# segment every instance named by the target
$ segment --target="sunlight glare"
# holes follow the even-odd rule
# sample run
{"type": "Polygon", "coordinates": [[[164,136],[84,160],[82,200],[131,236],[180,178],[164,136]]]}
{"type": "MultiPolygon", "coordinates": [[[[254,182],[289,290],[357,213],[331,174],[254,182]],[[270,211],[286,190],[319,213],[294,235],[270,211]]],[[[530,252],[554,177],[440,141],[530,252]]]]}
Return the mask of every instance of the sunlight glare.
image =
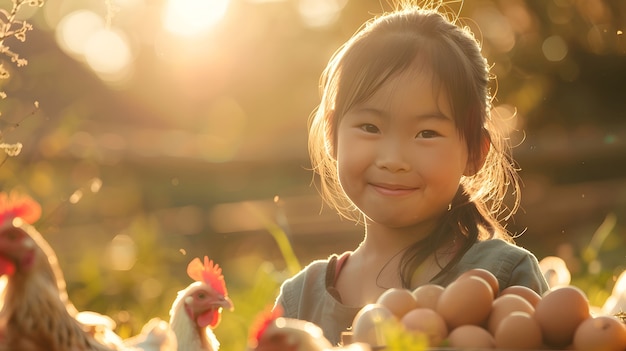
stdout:
{"type": "Polygon", "coordinates": [[[103,78],[110,77],[120,77],[128,70],[132,59],[132,56],[128,41],[121,32],[112,30],[102,29],[91,36],[86,44],[84,53],[86,61],[93,70],[103,78]]]}
{"type": "Polygon", "coordinates": [[[346,4],[346,0],[298,0],[298,11],[303,22],[310,27],[325,27],[334,24],[339,18],[340,13],[346,4]]]}
{"type": "Polygon", "coordinates": [[[169,0],[164,8],[163,18],[164,28],[171,33],[183,36],[191,36],[200,34],[206,31],[224,17],[228,6],[228,0],[169,0]]]}
{"type": "Polygon", "coordinates": [[[70,55],[79,56],[83,55],[88,41],[94,33],[104,28],[104,19],[100,16],[93,12],[88,10],[79,10],[71,13],[62,18],[57,27],[56,33],[56,40],[60,47],[70,55]]]}
{"type": "Polygon", "coordinates": [[[133,239],[129,235],[121,234],[117,234],[111,241],[105,249],[105,257],[107,261],[107,265],[110,269],[118,271],[128,271],[133,267],[137,259],[137,248],[133,239]]]}
{"type": "Polygon", "coordinates": [[[478,25],[481,29],[481,31],[485,38],[491,43],[492,47],[503,53],[508,52],[513,49],[517,40],[512,26],[508,19],[502,13],[499,9],[494,6],[486,6],[473,14],[473,18],[475,18],[478,25]]]}

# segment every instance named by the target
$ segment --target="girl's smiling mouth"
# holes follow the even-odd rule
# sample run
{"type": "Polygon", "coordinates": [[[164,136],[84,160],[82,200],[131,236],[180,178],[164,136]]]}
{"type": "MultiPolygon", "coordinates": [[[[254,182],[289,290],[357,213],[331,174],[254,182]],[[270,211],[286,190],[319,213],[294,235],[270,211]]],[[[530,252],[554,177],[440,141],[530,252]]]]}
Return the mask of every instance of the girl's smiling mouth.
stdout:
{"type": "Polygon", "coordinates": [[[390,196],[401,196],[409,194],[413,192],[419,188],[401,185],[397,184],[379,183],[370,183],[374,190],[383,195],[390,196]]]}

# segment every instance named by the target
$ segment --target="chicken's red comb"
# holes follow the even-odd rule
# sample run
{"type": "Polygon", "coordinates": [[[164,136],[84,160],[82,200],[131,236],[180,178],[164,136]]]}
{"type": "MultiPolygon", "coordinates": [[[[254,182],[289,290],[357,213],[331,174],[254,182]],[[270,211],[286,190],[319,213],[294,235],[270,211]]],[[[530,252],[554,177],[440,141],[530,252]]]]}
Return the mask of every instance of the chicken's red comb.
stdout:
{"type": "Polygon", "coordinates": [[[283,315],[283,309],[281,305],[277,305],[273,308],[269,307],[258,315],[253,323],[250,327],[249,336],[249,344],[253,345],[257,345],[263,335],[271,323],[283,315]]]}
{"type": "Polygon", "coordinates": [[[187,273],[190,278],[196,281],[201,281],[211,286],[215,291],[224,296],[228,296],[224,278],[222,274],[222,269],[215,263],[206,256],[204,256],[204,265],[197,256],[188,264],[187,273]]]}
{"type": "Polygon", "coordinates": [[[9,193],[4,192],[0,192],[0,226],[7,220],[10,220],[17,217],[21,218],[25,222],[32,224],[40,218],[41,214],[41,207],[38,202],[37,202],[27,195],[18,192],[14,190],[9,193]]]}

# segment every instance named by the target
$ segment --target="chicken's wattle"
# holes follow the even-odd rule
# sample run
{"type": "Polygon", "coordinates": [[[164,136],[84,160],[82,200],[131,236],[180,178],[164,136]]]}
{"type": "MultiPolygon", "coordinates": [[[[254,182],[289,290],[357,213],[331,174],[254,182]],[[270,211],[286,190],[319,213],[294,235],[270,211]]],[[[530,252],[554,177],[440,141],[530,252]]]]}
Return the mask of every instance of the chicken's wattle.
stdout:
{"type": "Polygon", "coordinates": [[[204,312],[199,314],[196,319],[198,326],[202,328],[206,327],[215,328],[219,323],[221,319],[221,308],[217,309],[210,309],[204,312]]]}
{"type": "Polygon", "coordinates": [[[3,257],[0,257],[0,276],[7,275],[12,275],[15,273],[16,267],[14,263],[10,260],[3,257]]]}

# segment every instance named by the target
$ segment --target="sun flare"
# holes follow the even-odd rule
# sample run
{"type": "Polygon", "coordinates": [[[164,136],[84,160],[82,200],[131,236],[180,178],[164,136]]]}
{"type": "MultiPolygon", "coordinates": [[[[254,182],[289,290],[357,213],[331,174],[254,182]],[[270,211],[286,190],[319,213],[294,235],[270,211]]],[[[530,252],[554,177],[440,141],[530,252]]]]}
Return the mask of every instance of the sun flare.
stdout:
{"type": "Polygon", "coordinates": [[[185,36],[191,36],[200,34],[205,32],[222,19],[226,12],[229,0],[168,0],[163,13],[163,23],[166,30],[174,34],[185,36]]]}

